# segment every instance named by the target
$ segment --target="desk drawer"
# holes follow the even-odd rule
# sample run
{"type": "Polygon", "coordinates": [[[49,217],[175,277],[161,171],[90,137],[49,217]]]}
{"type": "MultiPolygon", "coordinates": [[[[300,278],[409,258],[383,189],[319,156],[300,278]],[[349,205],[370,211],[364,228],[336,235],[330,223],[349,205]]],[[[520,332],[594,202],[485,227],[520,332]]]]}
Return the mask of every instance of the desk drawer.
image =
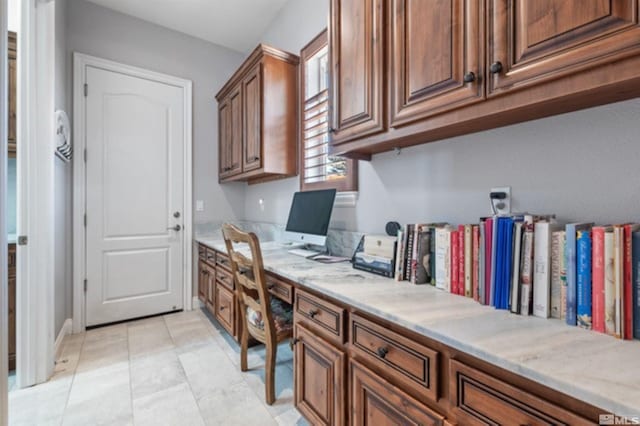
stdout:
{"type": "Polygon", "coordinates": [[[228,271],[230,272],[231,271],[231,267],[230,260],[227,254],[225,253],[220,252],[216,252],[216,257],[215,262],[217,267],[218,266],[224,268],[228,271]]]}
{"type": "Polygon", "coordinates": [[[314,296],[301,290],[295,291],[295,299],[294,314],[297,321],[304,321],[306,325],[314,331],[317,331],[327,338],[339,344],[343,344],[345,340],[345,310],[338,306],[314,296]]]}
{"type": "Polygon", "coordinates": [[[207,250],[206,246],[202,245],[203,244],[198,244],[198,256],[200,260],[206,261],[206,254],[207,250]]]}
{"type": "Polygon", "coordinates": [[[354,354],[369,362],[372,366],[379,370],[381,369],[396,382],[406,388],[414,391],[434,401],[438,400],[438,369],[439,353],[390,330],[354,314],[350,321],[350,345],[354,354]]]}
{"type": "Polygon", "coordinates": [[[220,324],[233,336],[235,336],[235,323],[236,325],[235,316],[235,297],[234,293],[222,285],[217,284],[216,287],[215,310],[215,315],[220,324]]]}
{"type": "Polygon", "coordinates": [[[266,284],[269,292],[276,297],[286,302],[286,303],[293,304],[293,286],[285,282],[270,274],[266,274],[266,284]]]}
{"type": "Polygon", "coordinates": [[[587,425],[592,423],[564,409],[539,398],[520,389],[455,360],[450,360],[450,399],[456,418],[460,424],[478,425],[497,424],[532,425],[587,425]]]}
{"type": "Polygon", "coordinates": [[[232,274],[228,271],[222,268],[216,268],[216,280],[221,284],[228,288],[230,290],[234,290],[235,286],[234,287],[234,282],[232,276],[232,274]]]}
{"type": "Polygon", "coordinates": [[[205,261],[210,265],[215,267],[216,263],[216,251],[210,248],[206,248],[205,261]]]}

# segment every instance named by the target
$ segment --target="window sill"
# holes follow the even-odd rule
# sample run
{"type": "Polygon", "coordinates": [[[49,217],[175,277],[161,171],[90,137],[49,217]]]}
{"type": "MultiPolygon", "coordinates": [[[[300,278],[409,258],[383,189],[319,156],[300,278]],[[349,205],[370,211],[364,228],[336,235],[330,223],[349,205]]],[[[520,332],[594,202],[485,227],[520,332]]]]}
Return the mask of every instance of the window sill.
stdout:
{"type": "Polygon", "coordinates": [[[356,207],[358,196],[358,191],[346,191],[344,192],[337,192],[334,207],[347,208],[356,207]]]}

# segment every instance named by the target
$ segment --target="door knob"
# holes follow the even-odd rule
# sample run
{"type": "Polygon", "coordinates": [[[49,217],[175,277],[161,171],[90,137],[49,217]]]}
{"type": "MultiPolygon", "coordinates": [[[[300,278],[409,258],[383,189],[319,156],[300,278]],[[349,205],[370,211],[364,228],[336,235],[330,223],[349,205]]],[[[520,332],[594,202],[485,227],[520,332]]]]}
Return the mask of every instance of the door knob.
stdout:
{"type": "Polygon", "coordinates": [[[180,217],[180,213],[181,212],[177,211],[175,212],[174,212],[173,216],[175,217],[173,218],[178,218],[180,217]]]}
{"type": "Polygon", "coordinates": [[[166,228],[169,230],[179,231],[183,228],[178,224],[173,227],[166,228]]]}

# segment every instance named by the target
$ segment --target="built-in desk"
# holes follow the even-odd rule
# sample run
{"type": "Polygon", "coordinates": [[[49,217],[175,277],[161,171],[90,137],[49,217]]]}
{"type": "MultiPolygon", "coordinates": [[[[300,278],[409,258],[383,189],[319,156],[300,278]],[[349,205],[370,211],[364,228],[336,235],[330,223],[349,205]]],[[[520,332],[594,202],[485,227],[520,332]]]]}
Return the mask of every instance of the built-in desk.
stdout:
{"type": "MultiPolygon", "coordinates": [[[[568,326],[558,320],[521,316],[480,305],[470,299],[446,293],[428,285],[411,285],[352,269],[349,263],[326,265],[289,254],[281,243],[263,243],[262,248],[265,268],[272,280],[286,286],[286,300],[293,302],[295,327],[295,399],[297,408],[314,424],[373,424],[391,421],[400,424],[598,424],[599,414],[640,415],[640,341],[622,341],[594,332],[568,326]]],[[[222,240],[198,239],[201,254],[224,257],[225,246],[222,240]]]]}

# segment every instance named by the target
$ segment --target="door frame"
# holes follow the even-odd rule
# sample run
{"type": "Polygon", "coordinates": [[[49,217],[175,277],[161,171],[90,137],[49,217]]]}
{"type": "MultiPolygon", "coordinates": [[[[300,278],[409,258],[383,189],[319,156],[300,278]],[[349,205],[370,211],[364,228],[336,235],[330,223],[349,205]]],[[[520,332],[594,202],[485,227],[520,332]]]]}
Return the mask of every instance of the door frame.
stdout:
{"type": "MultiPolygon", "coordinates": [[[[6,89],[7,85],[7,41],[8,37],[7,26],[7,0],[0,0],[0,47],[0,194],[5,194],[7,182],[6,176],[7,170],[7,107],[8,94],[6,89]]],[[[8,352],[3,350],[0,354],[0,426],[6,425],[8,421],[8,352]]],[[[8,292],[7,273],[0,274],[0,348],[7,348],[8,336],[8,292]]],[[[0,197],[0,264],[7,265],[6,205],[5,197],[0,197]]]]}
{"type": "Polygon", "coordinates": [[[184,214],[183,251],[183,310],[192,310],[192,251],[190,242],[193,224],[192,209],[192,170],[193,166],[192,151],[192,81],[96,57],[74,52],[73,57],[73,73],[74,147],[76,159],[73,163],[73,246],[73,333],[83,332],[86,327],[86,295],[84,289],[84,282],[86,275],[86,230],[84,224],[84,217],[86,206],[86,164],[83,160],[86,146],[85,116],[86,108],[86,99],[84,95],[84,84],[86,80],[86,67],[90,66],[179,87],[184,91],[184,203],[183,210],[184,214]]]}

